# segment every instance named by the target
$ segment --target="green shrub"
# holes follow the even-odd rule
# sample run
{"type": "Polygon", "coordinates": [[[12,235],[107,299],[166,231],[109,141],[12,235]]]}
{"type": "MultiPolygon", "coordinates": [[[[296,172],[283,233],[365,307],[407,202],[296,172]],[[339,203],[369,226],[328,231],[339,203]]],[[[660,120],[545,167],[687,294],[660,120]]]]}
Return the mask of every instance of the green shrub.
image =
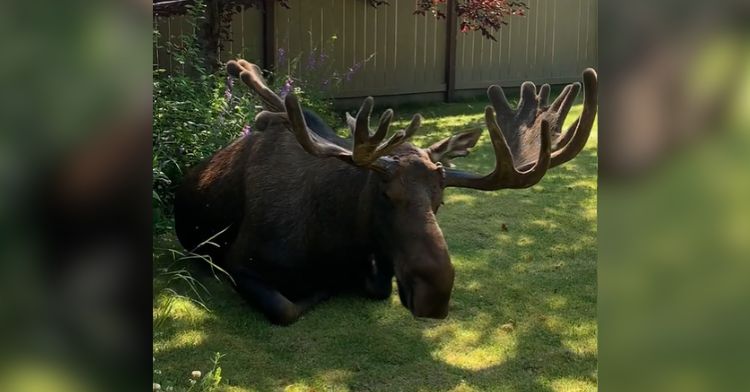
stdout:
{"type": "Polygon", "coordinates": [[[168,75],[160,70],[154,76],[153,129],[153,181],[155,206],[158,213],[155,217],[157,222],[171,215],[168,207],[172,205],[174,185],[180,182],[184,170],[205,159],[228,143],[241,135],[243,129],[254,116],[254,105],[245,91],[233,92],[223,76],[214,74],[200,74],[195,78],[176,72],[168,75]]]}

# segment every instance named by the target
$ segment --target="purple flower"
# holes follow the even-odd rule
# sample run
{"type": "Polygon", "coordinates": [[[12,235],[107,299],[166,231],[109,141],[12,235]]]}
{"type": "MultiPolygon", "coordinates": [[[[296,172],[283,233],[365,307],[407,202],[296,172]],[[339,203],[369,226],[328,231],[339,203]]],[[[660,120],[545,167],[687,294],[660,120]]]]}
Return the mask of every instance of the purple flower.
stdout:
{"type": "Polygon", "coordinates": [[[278,61],[279,67],[282,67],[286,62],[286,52],[284,48],[278,48],[278,61]]]}
{"type": "Polygon", "coordinates": [[[310,52],[308,56],[307,67],[308,70],[314,70],[316,65],[316,60],[315,51],[311,52],[310,52]]]}
{"type": "Polygon", "coordinates": [[[346,81],[350,81],[353,76],[358,72],[362,65],[362,63],[356,63],[349,68],[345,74],[345,79],[346,81]]]}
{"type": "Polygon", "coordinates": [[[246,124],[241,131],[243,136],[247,136],[251,132],[252,128],[250,124],[246,124]]]}
{"type": "Polygon", "coordinates": [[[285,84],[282,87],[279,95],[280,95],[282,99],[286,97],[293,89],[293,81],[291,78],[287,77],[285,84]]]}

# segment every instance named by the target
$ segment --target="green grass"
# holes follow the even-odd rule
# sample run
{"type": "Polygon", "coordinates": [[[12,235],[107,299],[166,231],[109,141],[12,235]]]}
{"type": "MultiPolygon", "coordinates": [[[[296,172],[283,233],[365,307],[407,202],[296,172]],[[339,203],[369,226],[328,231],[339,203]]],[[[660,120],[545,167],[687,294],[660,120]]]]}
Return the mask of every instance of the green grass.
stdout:
{"type": "MultiPolygon", "coordinates": [[[[549,172],[540,184],[528,189],[485,192],[452,188],[446,191],[445,204],[438,215],[457,274],[448,318],[441,321],[417,321],[400,304],[395,291],[390,300],[380,302],[352,297],[336,297],[318,306],[290,327],[274,327],[241,300],[228,285],[209,279],[203,279],[211,294],[205,301],[209,311],[183,299],[171,299],[157,288],[164,283],[155,279],[154,314],[165,320],[154,333],[155,367],[162,372],[154,378],[163,385],[184,385],[191,370],[206,370],[215,351],[226,355],[222,360],[223,391],[589,391],[597,390],[596,253],[597,135],[595,128],[585,150],[574,160],[549,172]]],[[[424,147],[450,134],[472,126],[483,126],[483,104],[437,104],[419,109],[426,120],[415,143],[424,147]]],[[[471,156],[454,161],[460,167],[489,173],[495,163],[486,130],[471,156]]],[[[568,116],[569,123],[581,113],[580,104],[568,116]]],[[[157,242],[179,247],[167,238],[157,242]]],[[[402,124],[411,110],[402,114],[402,124]]]]}

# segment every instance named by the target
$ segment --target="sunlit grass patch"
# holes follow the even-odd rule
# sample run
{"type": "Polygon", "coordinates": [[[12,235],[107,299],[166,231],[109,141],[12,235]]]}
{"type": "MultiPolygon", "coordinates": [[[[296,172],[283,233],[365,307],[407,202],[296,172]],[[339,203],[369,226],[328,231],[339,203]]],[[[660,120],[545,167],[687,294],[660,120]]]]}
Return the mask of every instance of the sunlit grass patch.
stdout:
{"type": "Polygon", "coordinates": [[[168,293],[162,293],[156,298],[155,302],[154,316],[159,310],[167,318],[173,320],[179,320],[193,324],[197,324],[206,320],[210,317],[209,311],[187,298],[179,296],[171,295],[168,293]]]}
{"type": "Polygon", "coordinates": [[[570,378],[562,378],[555,380],[550,383],[553,390],[562,392],[566,392],[596,390],[596,389],[592,384],[591,380],[582,380],[570,378]]]}
{"type": "Polygon", "coordinates": [[[171,350],[175,349],[196,347],[204,343],[207,337],[206,333],[197,329],[191,329],[178,332],[176,335],[167,340],[155,345],[155,349],[157,353],[163,350],[171,350]]]}
{"type": "Polygon", "coordinates": [[[425,330],[423,333],[426,338],[432,340],[438,345],[438,349],[432,353],[435,358],[458,368],[475,371],[490,368],[506,361],[515,354],[515,340],[512,329],[506,328],[495,324],[493,318],[487,315],[478,315],[470,324],[454,320],[446,322],[425,330]]]}

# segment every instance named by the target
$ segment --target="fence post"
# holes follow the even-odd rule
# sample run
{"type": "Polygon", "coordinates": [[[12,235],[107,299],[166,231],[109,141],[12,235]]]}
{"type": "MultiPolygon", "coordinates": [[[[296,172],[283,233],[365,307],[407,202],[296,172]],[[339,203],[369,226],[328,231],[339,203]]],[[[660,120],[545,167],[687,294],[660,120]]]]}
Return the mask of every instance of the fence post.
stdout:
{"type": "Polygon", "coordinates": [[[446,102],[453,102],[455,98],[456,72],[456,57],[457,33],[456,0],[447,0],[447,12],[446,21],[447,25],[446,62],[445,72],[446,90],[446,102]]]}
{"type": "Polygon", "coordinates": [[[275,0],[265,0],[263,10],[263,68],[267,70],[273,71],[275,64],[275,16],[275,0]]]}

